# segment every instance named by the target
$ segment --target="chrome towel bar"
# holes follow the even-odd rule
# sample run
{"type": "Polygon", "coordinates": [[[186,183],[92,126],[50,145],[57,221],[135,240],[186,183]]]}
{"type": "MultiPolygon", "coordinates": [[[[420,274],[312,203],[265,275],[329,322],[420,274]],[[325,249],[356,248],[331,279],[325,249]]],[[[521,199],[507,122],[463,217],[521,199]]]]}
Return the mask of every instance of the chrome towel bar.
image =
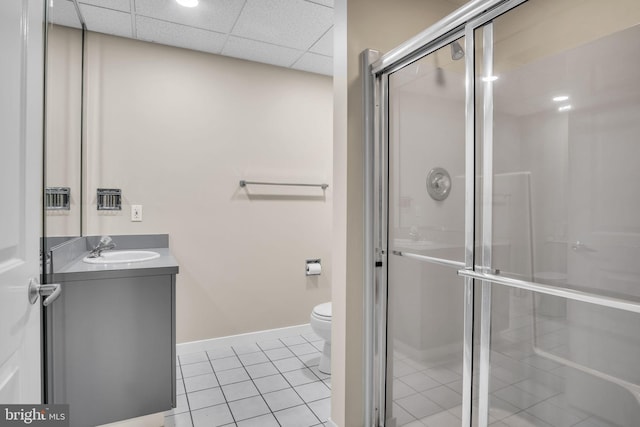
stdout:
{"type": "Polygon", "coordinates": [[[246,185],[260,185],[283,186],[293,186],[316,187],[321,187],[324,191],[329,185],[325,183],[319,184],[292,183],[284,183],[266,182],[248,181],[244,180],[240,180],[239,183],[240,187],[246,187],[246,185]]]}

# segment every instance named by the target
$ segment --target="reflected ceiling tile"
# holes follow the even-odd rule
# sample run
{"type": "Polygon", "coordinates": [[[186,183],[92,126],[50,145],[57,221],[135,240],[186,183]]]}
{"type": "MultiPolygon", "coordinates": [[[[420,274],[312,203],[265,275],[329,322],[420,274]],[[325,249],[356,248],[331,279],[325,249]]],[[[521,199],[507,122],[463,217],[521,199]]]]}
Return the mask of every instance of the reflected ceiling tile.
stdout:
{"type": "Polygon", "coordinates": [[[333,27],[323,35],[309,50],[310,52],[320,54],[326,56],[333,57],[333,27]]]}
{"type": "Polygon", "coordinates": [[[167,45],[220,54],[226,38],[225,34],[218,33],[191,27],[157,20],[140,16],[136,17],[136,25],[137,35],[139,39],[167,45]]]}
{"type": "Polygon", "coordinates": [[[333,72],[333,62],[331,57],[316,54],[307,52],[290,68],[305,71],[332,76],[333,72]]]}
{"type": "Polygon", "coordinates": [[[130,3],[131,4],[130,0],[79,0],[79,3],[84,4],[103,7],[104,8],[122,11],[129,12],[131,11],[130,3]]]}
{"type": "Polygon", "coordinates": [[[54,5],[49,9],[49,22],[59,25],[81,29],[81,24],[79,19],[73,2],[66,0],[55,0],[50,4],[54,5]]]}
{"type": "Polygon", "coordinates": [[[299,58],[302,52],[297,50],[256,41],[230,36],[222,52],[223,55],[228,56],[285,67],[288,67],[299,58]]]}
{"type": "Polygon", "coordinates": [[[310,2],[298,0],[248,0],[233,30],[232,34],[249,39],[258,40],[277,45],[306,50],[324,34],[333,25],[333,9],[310,2]]]}
{"type": "Polygon", "coordinates": [[[237,0],[200,0],[198,6],[191,8],[181,6],[174,0],[136,0],[135,5],[136,13],[149,17],[208,30],[226,33],[231,31],[234,23],[237,19],[243,5],[243,1],[237,0]]]}
{"type": "Polygon", "coordinates": [[[130,14],[109,9],[80,4],[80,9],[83,16],[88,30],[96,32],[104,33],[118,36],[132,38],[132,23],[130,14]]]}

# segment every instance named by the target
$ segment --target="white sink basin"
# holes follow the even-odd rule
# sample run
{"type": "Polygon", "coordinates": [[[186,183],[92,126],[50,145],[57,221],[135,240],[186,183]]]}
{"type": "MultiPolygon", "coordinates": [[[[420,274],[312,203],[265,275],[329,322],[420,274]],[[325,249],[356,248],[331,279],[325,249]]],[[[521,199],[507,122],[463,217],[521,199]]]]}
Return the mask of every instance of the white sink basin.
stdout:
{"type": "Polygon", "coordinates": [[[153,251],[139,250],[125,250],[121,251],[106,251],[102,253],[100,257],[94,258],[85,257],[82,261],[92,264],[106,264],[129,263],[140,262],[152,260],[160,257],[159,253],[153,251]]]}

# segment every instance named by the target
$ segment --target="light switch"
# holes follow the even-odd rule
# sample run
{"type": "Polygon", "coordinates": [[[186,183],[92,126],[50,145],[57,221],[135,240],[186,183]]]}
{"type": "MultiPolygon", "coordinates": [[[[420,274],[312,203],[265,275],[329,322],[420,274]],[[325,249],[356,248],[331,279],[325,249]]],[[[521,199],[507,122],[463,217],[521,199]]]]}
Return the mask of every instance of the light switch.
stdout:
{"type": "Polygon", "coordinates": [[[142,210],[143,209],[142,205],[131,205],[131,221],[134,222],[141,222],[143,213],[142,210]]]}

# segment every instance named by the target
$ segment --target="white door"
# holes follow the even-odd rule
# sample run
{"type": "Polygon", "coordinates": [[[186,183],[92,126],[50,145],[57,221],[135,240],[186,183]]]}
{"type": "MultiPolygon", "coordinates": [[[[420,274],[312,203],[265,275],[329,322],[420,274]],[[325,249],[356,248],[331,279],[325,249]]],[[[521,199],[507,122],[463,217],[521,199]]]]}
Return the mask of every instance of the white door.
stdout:
{"type": "Polygon", "coordinates": [[[41,226],[41,169],[42,147],[43,15],[44,5],[42,0],[1,0],[0,5],[0,266],[0,403],[41,403],[40,301],[33,305],[28,302],[28,286],[30,278],[39,278],[39,241],[41,226]]]}

